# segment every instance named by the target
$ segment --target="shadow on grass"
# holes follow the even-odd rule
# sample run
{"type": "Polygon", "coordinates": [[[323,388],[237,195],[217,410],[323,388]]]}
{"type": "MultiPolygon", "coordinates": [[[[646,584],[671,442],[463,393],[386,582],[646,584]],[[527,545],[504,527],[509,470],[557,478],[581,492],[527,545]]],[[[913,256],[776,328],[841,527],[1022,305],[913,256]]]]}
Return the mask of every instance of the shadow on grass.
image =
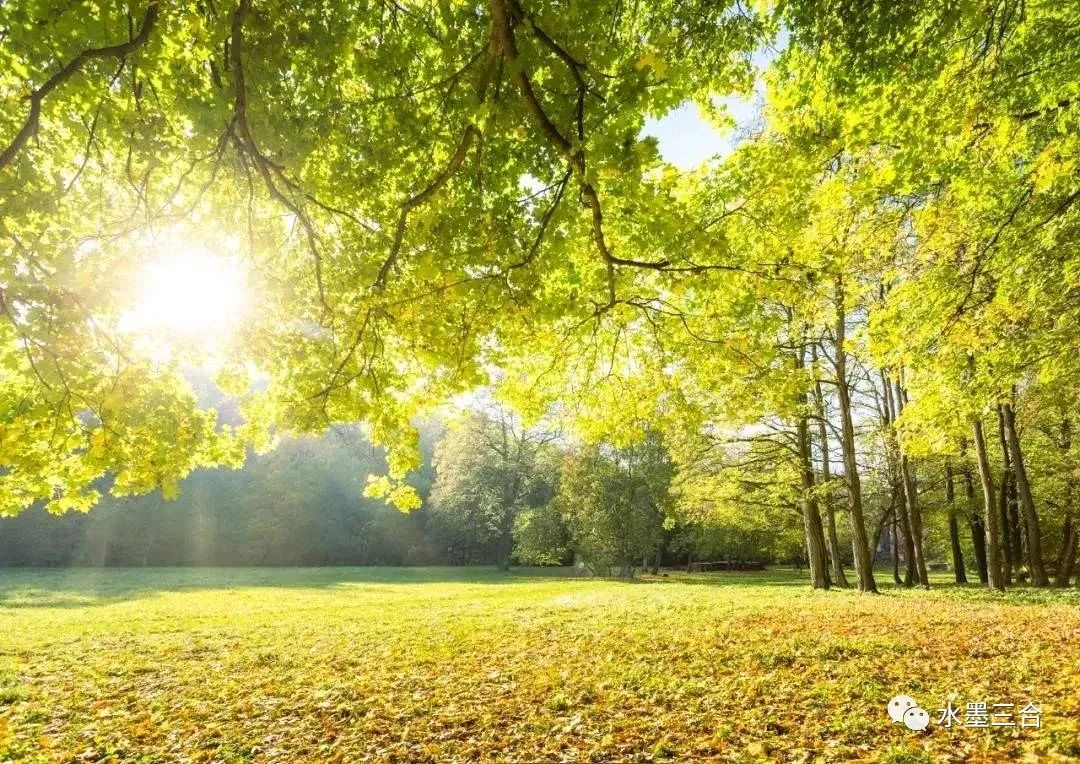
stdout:
{"type": "MultiPolygon", "coordinates": [[[[633,580],[582,576],[576,568],[515,568],[509,571],[473,566],[462,567],[166,568],[0,568],[0,611],[25,608],[85,608],[153,597],[171,593],[238,590],[256,588],[327,590],[339,587],[364,587],[367,594],[403,585],[511,586],[549,581],[580,582],[598,581],[626,585],[679,585],[742,588],[803,588],[809,591],[807,571],[777,568],[766,571],[691,573],[669,568],[657,576],[645,575],[633,580]]],[[[1080,604],[1080,590],[1020,588],[999,595],[972,584],[956,587],[948,576],[932,577],[932,590],[898,588],[884,575],[877,577],[881,594],[892,597],[933,597],[1016,604],[1059,603],[1080,604]]]]}
{"type": "Polygon", "coordinates": [[[517,568],[502,572],[493,567],[466,566],[454,567],[328,567],[262,567],[108,568],[86,567],[52,568],[0,568],[0,609],[31,608],[79,608],[145,598],[167,593],[206,591],[224,591],[249,588],[322,589],[353,585],[391,586],[413,584],[511,585],[552,579],[588,580],[575,575],[574,568],[517,568]]]}
{"type": "Polygon", "coordinates": [[[435,585],[445,584],[509,586],[553,580],[588,582],[600,580],[616,583],[654,584],[671,583],[710,586],[806,586],[805,574],[792,571],[689,573],[668,570],[666,576],[647,576],[631,582],[624,579],[598,579],[581,573],[574,567],[546,568],[514,568],[509,571],[500,571],[492,567],[423,567],[193,568],[0,568],[0,609],[35,608],[82,608],[147,598],[168,593],[204,591],[224,591],[249,588],[328,589],[343,586],[393,586],[414,584],[435,585]]]}

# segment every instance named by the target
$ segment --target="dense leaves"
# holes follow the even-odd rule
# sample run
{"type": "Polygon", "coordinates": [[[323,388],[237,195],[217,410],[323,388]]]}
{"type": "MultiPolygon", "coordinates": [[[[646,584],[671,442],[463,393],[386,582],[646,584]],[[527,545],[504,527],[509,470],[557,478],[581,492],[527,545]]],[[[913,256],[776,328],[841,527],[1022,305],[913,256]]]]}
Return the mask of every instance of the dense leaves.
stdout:
{"type": "MultiPolygon", "coordinates": [[[[801,528],[815,586],[844,583],[848,546],[858,588],[875,591],[874,558],[892,546],[905,583],[926,583],[947,524],[951,549],[976,557],[992,588],[1022,577],[1069,582],[1078,545],[1075,460],[1080,305],[1077,258],[1080,47],[1076,4],[1048,2],[878,3],[552,2],[291,3],[280,0],[75,4],[46,1],[0,6],[0,91],[8,107],[0,118],[0,375],[0,511],[13,514],[38,501],[56,512],[93,506],[104,479],[116,493],[175,492],[178,481],[200,465],[240,463],[248,445],[265,451],[288,434],[364,420],[374,441],[389,448],[386,474],[367,489],[405,510],[421,504],[405,476],[420,465],[416,415],[488,382],[530,424],[554,413],[580,441],[624,450],[656,431],[672,452],[676,514],[749,533],[772,528],[777,548],[801,528]],[[138,269],[170,249],[186,254],[198,247],[244,264],[259,308],[214,342],[132,332],[129,319],[138,269]],[[724,123],[723,98],[758,86],[766,95],[760,128],[730,155],[689,172],[667,165],[642,129],[646,120],[693,100],[711,121],[724,123]],[[181,371],[187,363],[210,365],[241,399],[242,420],[224,425],[198,404],[181,371]],[[775,42],[771,66],[757,79],[752,56],[775,42]]],[[[505,514],[494,526],[505,550],[515,522],[505,514]]],[[[495,506],[477,495],[466,514],[495,506]]]]}
{"type": "MultiPolygon", "coordinates": [[[[1,7],[4,102],[30,107],[4,109],[0,193],[4,253],[5,413],[13,430],[4,438],[3,511],[15,512],[38,498],[67,498],[56,510],[93,503],[86,486],[107,469],[128,469],[134,490],[173,482],[229,445],[190,404],[175,370],[181,354],[148,370],[117,327],[131,286],[121,276],[162,246],[203,237],[248,261],[261,294],[258,315],[222,355],[250,359],[269,381],[248,403],[250,440],[268,440],[267,429],[320,430],[333,422],[367,419],[377,440],[391,446],[390,477],[399,480],[417,461],[409,420],[419,407],[484,380],[481,348],[514,347],[549,315],[592,313],[633,270],[691,266],[667,246],[694,214],[673,201],[653,143],[638,137],[646,115],[663,113],[688,98],[749,87],[749,57],[763,25],[760,19],[715,2],[667,2],[629,9],[619,2],[523,5],[499,0],[478,7],[465,3],[157,3],[111,4],[92,26],[90,5],[44,2],[1,7]],[[106,394],[131,379],[162,398],[158,406],[106,394]],[[139,434],[193,431],[163,458],[139,434]],[[141,421],[146,411],[160,411],[160,421],[141,421]]],[[[407,490],[392,497],[413,505],[407,490]]]]}

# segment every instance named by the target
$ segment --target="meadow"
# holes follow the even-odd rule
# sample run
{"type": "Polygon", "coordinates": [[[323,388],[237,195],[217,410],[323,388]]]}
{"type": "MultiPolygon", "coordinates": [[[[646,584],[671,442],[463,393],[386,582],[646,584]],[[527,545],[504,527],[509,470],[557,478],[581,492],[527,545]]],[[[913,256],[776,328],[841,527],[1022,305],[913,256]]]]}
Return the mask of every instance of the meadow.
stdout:
{"type": "Polygon", "coordinates": [[[1024,591],[999,596],[977,588],[889,591],[879,596],[809,589],[803,573],[671,574],[630,582],[576,577],[562,570],[522,569],[506,574],[486,569],[242,568],[232,569],[0,570],[0,762],[665,761],[1065,761],[1080,754],[1080,592],[1024,591]],[[949,702],[1038,703],[1042,727],[982,729],[935,724],[920,734],[889,721],[887,701],[899,692],[914,696],[934,715],[949,702]]]}

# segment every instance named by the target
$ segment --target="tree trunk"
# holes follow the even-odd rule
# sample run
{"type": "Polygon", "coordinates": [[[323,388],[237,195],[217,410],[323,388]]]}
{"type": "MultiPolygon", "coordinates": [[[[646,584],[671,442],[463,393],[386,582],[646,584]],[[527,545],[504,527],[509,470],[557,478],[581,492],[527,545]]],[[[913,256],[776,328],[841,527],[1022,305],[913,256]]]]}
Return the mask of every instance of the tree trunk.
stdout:
{"type": "Polygon", "coordinates": [[[891,539],[893,566],[893,577],[895,585],[902,585],[903,581],[899,574],[899,554],[898,527],[898,521],[894,511],[891,523],[891,539]]]}
{"type": "Polygon", "coordinates": [[[958,523],[955,510],[955,492],[952,466],[947,460],[945,465],[946,481],[946,497],[948,506],[950,542],[955,583],[959,584],[967,582],[964,560],[960,543],[958,523]]]}
{"type": "MultiPolygon", "coordinates": [[[[1066,513],[1062,549],[1057,571],[1057,578],[1056,582],[1058,586],[1067,586],[1075,566],[1078,546],[1080,546],[1080,529],[1073,520],[1073,502],[1075,483],[1071,477],[1066,479],[1064,504],[1066,513]]],[[[1071,447],[1071,421],[1066,417],[1062,422],[1061,429],[1061,439],[1059,445],[1065,460],[1069,459],[1071,447]]],[[[1078,584],[1080,584],[1080,575],[1078,575],[1078,584]]]]}
{"type": "Polygon", "coordinates": [[[836,310],[835,325],[836,342],[835,357],[836,384],[841,422],[841,440],[845,477],[848,489],[849,519],[851,530],[854,561],[860,590],[866,592],[877,592],[873,571],[873,550],[869,549],[862,503],[861,484],[856,457],[854,430],[849,389],[846,374],[846,352],[844,347],[846,334],[846,314],[844,304],[844,292],[842,279],[837,278],[835,285],[835,306],[836,310]]]}
{"type": "Polygon", "coordinates": [[[801,502],[809,565],[812,587],[816,589],[828,589],[830,584],[826,562],[826,551],[820,516],[816,503],[812,498],[804,498],[801,502]]]}
{"type": "Polygon", "coordinates": [[[1005,432],[1013,465],[1013,469],[1027,536],[1028,561],[1033,584],[1037,586],[1047,586],[1049,582],[1043,563],[1039,523],[1035,508],[1021,448],[1016,430],[1015,413],[1011,403],[1001,405],[1004,418],[1005,432]]]}
{"type": "Polygon", "coordinates": [[[903,545],[905,565],[905,571],[903,581],[903,585],[910,588],[918,582],[918,574],[915,565],[915,547],[909,523],[909,517],[904,505],[905,501],[900,475],[896,475],[898,482],[890,487],[893,493],[892,501],[896,509],[903,545]]]}
{"type": "Polygon", "coordinates": [[[894,425],[897,413],[897,405],[893,398],[892,387],[887,374],[882,371],[881,376],[884,389],[885,411],[885,424],[887,431],[886,458],[890,481],[891,500],[902,536],[904,547],[905,573],[902,584],[911,588],[917,581],[917,571],[915,565],[915,547],[904,499],[899,463],[899,444],[894,425]]]}
{"type": "Polygon", "coordinates": [[[1063,543],[1057,572],[1056,585],[1060,587],[1068,586],[1075,564],[1077,554],[1078,540],[1080,533],[1073,522],[1071,514],[1066,516],[1063,532],[1063,543]]]}
{"type": "Polygon", "coordinates": [[[1020,503],[1020,498],[1016,493],[1016,476],[1011,469],[1009,475],[1009,495],[1005,505],[1007,517],[1001,532],[1002,536],[1009,535],[1009,544],[1013,550],[1013,559],[1016,569],[1016,580],[1031,576],[1022,572],[1021,567],[1027,558],[1027,532],[1022,530],[1020,520],[1020,509],[1016,509],[1020,503]]]}
{"type": "MultiPolygon", "coordinates": [[[[810,585],[815,589],[828,589],[828,567],[825,558],[825,535],[821,523],[821,513],[818,508],[818,500],[814,496],[813,462],[810,453],[810,427],[807,420],[807,393],[803,392],[798,394],[803,408],[799,413],[796,428],[802,489],[799,505],[802,512],[802,529],[806,533],[807,549],[807,560],[810,566],[810,585]]],[[[804,348],[798,348],[795,359],[796,368],[804,368],[804,348]]]]}
{"type": "Polygon", "coordinates": [[[989,588],[1004,592],[1004,583],[1001,565],[1001,556],[997,510],[994,495],[994,487],[986,447],[986,443],[981,419],[975,418],[972,423],[979,475],[984,497],[987,581],[989,588]]]}
{"type": "MultiPolygon", "coordinates": [[[[825,522],[827,550],[831,563],[833,584],[844,589],[849,586],[839,555],[839,545],[835,521],[834,504],[830,495],[826,494],[824,498],[825,506],[825,522]]],[[[830,459],[824,398],[819,378],[815,383],[814,392],[816,405],[818,438],[821,453],[822,479],[824,485],[829,486],[831,479],[830,459]]],[[[817,356],[816,347],[812,347],[812,357],[816,367],[817,356]]]]}
{"type": "MultiPolygon", "coordinates": [[[[925,560],[925,549],[923,537],[921,512],[918,506],[917,487],[914,471],[909,459],[897,437],[900,461],[900,474],[903,488],[904,506],[908,519],[912,541],[914,560],[918,581],[923,588],[929,588],[929,582],[925,560]]],[[[904,405],[904,396],[900,380],[897,378],[893,380],[895,400],[898,414],[902,413],[904,405]]]]}
{"type": "Polygon", "coordinates": [[[1010,480],[1012,473],[1011,459],[1006,437],[1004,419],[1002,408],[1000,403],[997,408],[998,433],[1002,457],[1002,469],[998,505],[1001,528],[1001,542],[1003,562],[1003,573],[1005,584],[1010,585],[1013,579],[1013,574],[1020,564],[1020,544],[1014,544],[1014,535],[1011,530],[1009,514],[1009,500],[1010,480]]]}
{"type": "Polygon", "coordinates": [[[975,493],[973,477],[969,466],[965,465],[963,473],[964,479],[969,521],[976,566],[980,582],[984,584],[988,584],[985,538],[985,528],[981,518],[975,506],[975,493]]]}

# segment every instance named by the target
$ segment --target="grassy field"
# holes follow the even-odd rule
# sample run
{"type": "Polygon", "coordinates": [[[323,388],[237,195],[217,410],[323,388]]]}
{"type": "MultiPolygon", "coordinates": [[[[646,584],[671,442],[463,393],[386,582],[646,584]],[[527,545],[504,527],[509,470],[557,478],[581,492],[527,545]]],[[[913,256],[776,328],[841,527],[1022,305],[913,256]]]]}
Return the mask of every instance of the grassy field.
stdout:
{"type": "Polygon", "coordinates": [[[879,598],[847,592],[811,593],[797,573],[673,575],[634,583],[584,579],[535,570],[504,574],[478,569],[328,569],[265,569],[0,571],[0,761],[237,762],[357,761],[686,761],[870,761],[1069,760],[1080,754],[1080,604],[1078,593],[1021,592],[996,598],[976,590],[889,591],[879,598]],[[921,734],[890,723],[884,705],[901,691],[916,697],[933,715],[948,702],[1040,703],[1042,729],[932,728],[921,734]]]}

